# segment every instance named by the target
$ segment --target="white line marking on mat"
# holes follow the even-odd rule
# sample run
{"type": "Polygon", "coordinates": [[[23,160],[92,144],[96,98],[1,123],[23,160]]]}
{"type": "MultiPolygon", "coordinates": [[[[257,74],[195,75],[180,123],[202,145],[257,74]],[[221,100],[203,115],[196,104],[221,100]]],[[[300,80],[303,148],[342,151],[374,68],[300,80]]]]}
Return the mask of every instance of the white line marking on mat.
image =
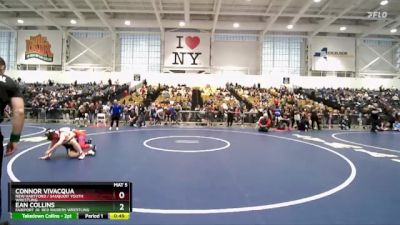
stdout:
{"type": "Polygon", "coordinates": [[[197,153],[208,152],[217,151],[229,148],[231,144],[229,143],[231,142],[218,138],[202,136],[160,136],[162,137],[157,137],[145,140],[143,143],[144,146],[151,149],[156,150],[168,152],[187,153],[197,153]],[[175,149],[169,149],[156,147],[149,145],[149,142],[156,140],[168,139],[171,138],[192,138],[205,139],[209,139],[219,141],[225,143],[225,145],[221,147],[210,149],[198,149],[200,150],[192,149],[181,149],[183,150],[175,149]]]}
{"type": "MultiPolygon", "coordinates": [[[[338,135],[343,134],[360,133],[371,133],[369,132],[342,132],[340,133],[335,133],[331,135],[332,137],[333,138],[340,141],[348,143],[362,146],[367,147],[373,148],[381,150],[393,152],[400,153],[400,151],[387,148],[380,147],[369,145],[359,143],[346,140],[336,137],[338,135]]],[[[379,135],[378,133],[377,135],[379,135]]]]}
{"type": "MultiPolygon", "coordinates": [[[[207,131],[246,134],[264,136],[274,137],[279,139],[286,140],[313,146],[325,150],[334,154],[345,161],[349,165],[350,173],[346,180],[337,186],[326,191],[310,196],[289,201],[271,204],[252,206],[245,207],[227,208],[203,209],[161,209],[139,208],[132,208],[132,212],[142,213],[163,214],[209,214],[232,213],[256,211],[285,207],[302,204],[324,198],[340,191],[349,186],[354,180],[357,174],[357,170],[353,162],[343,155],[326,147],[292,138],[283,137],[267,134],[256,133],[250,132],[215,129],[161,129],[126,130],[103,132],[90,134],[87,136],[92,136],[113,133],[120,133],[135,132],[139,131],[143,132],[152,131],[169,130],[174,131],[185,130],[207,131]]],[[[11,180],[18,183],[20,181],[14,174],[12,170],[12,166],[16,159],[23,154],[46,144],[48,143],[43,143],[27,149],[14,156],[7,164],[7,172],[11,180]]]]}
{"type": "Polygon", "coordinates": [[[199,140],[178,140],[174,141],[175,143],[182,144],[199,144],[199,140]]]}

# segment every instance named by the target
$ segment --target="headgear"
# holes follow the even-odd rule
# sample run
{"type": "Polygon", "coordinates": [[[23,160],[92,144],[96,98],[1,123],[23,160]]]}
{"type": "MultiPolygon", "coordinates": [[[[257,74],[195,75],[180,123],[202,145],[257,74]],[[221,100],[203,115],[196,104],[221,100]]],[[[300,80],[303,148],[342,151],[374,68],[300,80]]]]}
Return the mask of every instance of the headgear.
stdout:
{"type": "Polygon", "coordinates": [[[57,130],[51,129],[47,129],[45,132],[45,136],[46,136],[48,140],[54,140],[59,138],[59,136],[57,132],[55,131],[57,130]]]}

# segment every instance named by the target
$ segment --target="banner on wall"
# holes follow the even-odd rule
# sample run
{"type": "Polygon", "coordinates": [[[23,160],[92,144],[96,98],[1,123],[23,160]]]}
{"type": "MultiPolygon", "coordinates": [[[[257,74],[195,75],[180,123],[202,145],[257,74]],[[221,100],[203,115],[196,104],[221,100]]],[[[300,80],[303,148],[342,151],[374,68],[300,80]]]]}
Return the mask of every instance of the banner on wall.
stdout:
{"type": "Polygon", "coordinates": [[[315,37],[311,39],[312,62],[312,70],[317,71],[355,71],[355,38],[323,37],[315,37]]]}
{"type": "Polygon", "coordinates": [[[290,84],[290,77],[283,77],[283,84],[290,84]]]}
{"type": "Polygon", "coordinates": [[[134,81],[140,81],[141,79],[141,75],[139,74],[134,74],[134,81]]]}
{"type": "Polygon", "coordinates": [[[18,31],[17,54],[17,64],[36,64],[57,65],[61,65],[62,45],[62,33],[58,31],[39,30],[35,31],[27,31],[18,31]]]}
{"type": "Polygon", "coordinates": [[[174,69],[187,69],[210,68],[210,33],[197,33],[175,32],[165,32],[164,55],[164,67],[174,69]]]}

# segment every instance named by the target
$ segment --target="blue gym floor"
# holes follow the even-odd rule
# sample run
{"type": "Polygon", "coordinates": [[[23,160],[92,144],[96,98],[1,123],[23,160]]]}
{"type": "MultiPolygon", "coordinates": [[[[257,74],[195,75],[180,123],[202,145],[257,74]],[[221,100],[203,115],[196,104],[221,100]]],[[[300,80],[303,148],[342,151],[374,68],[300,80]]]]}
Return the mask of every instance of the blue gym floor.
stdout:
{"type": "MultiPolygon", "coordinates": [[[[44,141],[36,142],[35,137],[42,136],[43,128],[60,126],[33,124],[24,128],[24,134],[28,140],[20,143],[18,152],[12,156],[3,159],[2,192],[3,220],[8,218],[7,207],[7,184],[11,179],[22,181],[131,181],[133,185],[133,212],[130,221],[84,220],[67,223],[63,221],[48,221],[30,222],[12,221],[12,224],[192,224],[393,224],[399,224],[400,218],[400,133],[393,132],[379,133],[339,131],[283,132],[259,133],[253,129],[193,128],[155,127],[137,129],[124,126],[118,131],[101,128],[87,128],[88,133],[98,147],[97,156],[80,160],[67,158],[64,148],[59,148],[50,161],[42,161],[37,158],[48,148],[44,141]]],[[[9,134],[10,126],[6,124],[1,126],[3,134],[9,134]]]]}

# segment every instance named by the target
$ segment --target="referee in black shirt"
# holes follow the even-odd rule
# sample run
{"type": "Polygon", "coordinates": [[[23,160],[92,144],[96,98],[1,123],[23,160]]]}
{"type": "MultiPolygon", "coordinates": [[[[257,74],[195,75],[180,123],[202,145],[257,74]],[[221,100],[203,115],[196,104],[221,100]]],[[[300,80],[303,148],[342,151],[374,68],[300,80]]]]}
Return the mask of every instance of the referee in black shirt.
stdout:
{"type": "MultiPolygon", "coordinates": [[[[13,115],[12,124],[12,130],[9,142],[6,146],[6,150],[5,155],[7,156],[11,155],[15,152],[18,141],[19,142],[24,123],[24,102],[18,86],[10,77],[4,75],[6,67],[5,61],[0,56],[0,124],[4,118],[4,110],[6,105],[10,104],[12,111],[12,117],[13,115]]],[[[3,141],[3,137],[4,139],[0,128],[0,140],[1,144],[0,147],[1,153],[0,164],[0,168],[2,168],[3,150],[4,152],[3,141]]],[[[0,217],[1,215],[1,190],[0,192],[0,217]]],[[[1,187],[1,173],[0,174],[0,189],[1,187]]],[[[7,222],[0,224],[8,224],[7,222]]]]}

